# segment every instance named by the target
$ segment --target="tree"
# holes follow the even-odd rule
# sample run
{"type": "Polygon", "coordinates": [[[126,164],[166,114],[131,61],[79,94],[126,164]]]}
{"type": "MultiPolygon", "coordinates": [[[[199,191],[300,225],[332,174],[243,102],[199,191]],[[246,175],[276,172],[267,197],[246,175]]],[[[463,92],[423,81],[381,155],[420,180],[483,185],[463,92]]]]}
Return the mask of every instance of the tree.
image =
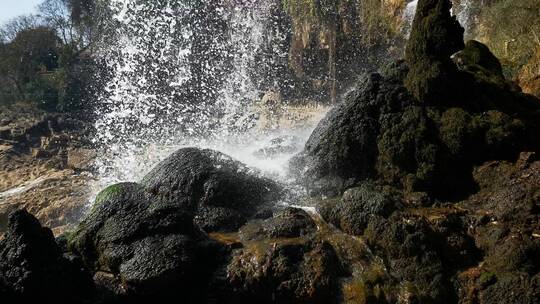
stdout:
{"type": "Polygon", "coordinates": [[[13,98],[17,100],[25,100],[34,102],[49,108],[54,102],[54,98],[57,94],[54,88],[55,77],[51,74],[58,68],[59,51],[60,41],[56,34],[55,30],[44,26],[39,26],[34,28],[28,28],[20,30],[10,42],[3,43],[0,48],[0,74],[3,79],[2,90],[4,95],[7,94],[9,98],[13,98]]]}

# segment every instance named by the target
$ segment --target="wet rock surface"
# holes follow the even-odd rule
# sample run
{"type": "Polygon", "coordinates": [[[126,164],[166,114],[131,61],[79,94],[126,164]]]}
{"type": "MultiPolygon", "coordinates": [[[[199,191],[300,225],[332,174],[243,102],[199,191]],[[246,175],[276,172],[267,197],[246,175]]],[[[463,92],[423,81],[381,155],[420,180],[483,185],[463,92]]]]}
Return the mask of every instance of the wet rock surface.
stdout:
{"type": "Polygon", "coordinates": [[[57,244],[50,229],[42,227],[36,218],[24,210],[20,210],[10,214],[7,232],[4,239],[0,241],[0,284],[4,289],[2,296],[3,301],[56,301],[60,295],[67,301],[77,301],[88,296],[91,286],[91,280],[87,273],[83,272],[82,264],[76,259],[72,259],[68,256],[64,256],[60,248],[57,244]]]}
{"type": "Polygon", "coordinates": [[[259,176],[240,163],[219,152],[190,148],[179,150],[154,168],[141,182],[112,185],[97,196],[92,210],[76,229],[54,241],[51,231],[42,227],[36,219],[24,211],[15,211],[8,222],[6,235],[0,244],[0,297],[30,298],[46,293],[78,297],[89,303],[161,302],[212,303],[540,303],[540,143],[538,128],[540,101],[521,92],[504,79],[497,60],[486,47],[477,42],[462,43],[463,31],[450,14],[448,0],[420,0],[406,59],[389,66],[384,72],[367,75],[339,106],[335,107],[314,131],[303,152],[291,162],[295,173],[310,195],[309,203],[316,206],[320,215],[295,208],[279,206],[280,185],[259,176]]]}
{"type": "Polygon", "coordinates": [[[155,199],[138,184],[118,184],[105,189],[98,197],[90,214],[70,237],[68,247],[74,252],[83,257],[85,264],[96,272],[110,273],[117,283],[111,282],[102,287],[119,296],[132,297],[141,296],[166,298],[177,293],[174,286],[184,286],[184,296],[190,298],[195,289],[204,286],[204,278],[219,258],[219,246],[211,241],[208,237],[193,221],[193,217],[179,207],[155,199]]]}
{"type": "Polygon", "coordinates": [[[288,238],[304,236],[314,232],[317,228],[315,222],[307,212],[300,209],[287,207],[283,210],[278,211],[270,218],[262,220],[255,220],[248,223],[239,230],[240,235],[240,239],[248,241],[273,238],[288,238]]]}
{"type": "Polygon", "coordinates": [[[345,232],[354,235],[362,235],[369,222],[375,218],[383,219],[389,216],[400,206],[391,195],[384,194],[376,189],[374,185],[368,184],[364,184],[359,187],[350,189],[346,191],[338,202],[332,201],[320,205],[318,211],[327,222],[331,223],[345,232]]]}
{"type": "Polygon", "coordinates": [[[337,286],[336,282],[342,272],[337,255],[329,243],[313,241],[301,242],[277,242],[265,249],[265,244],[249,246],[234,254],[231,262],[227,268],[228,288],[234,298],[226,300],[226,303],[251,302],[255,301],[265,303],[326,303],[337,296],[337,286]],[[245,260],[252,260],[251,266],[245,265],[245,260]]]}
{"type": "Polygon", "coordinates": [[[471,175],[473,166],[494,159],[516,159],[521,151],[539,151],[540,143],[536,131],[538,127],[540,104],[537,99],[514,90],[500,73],[500,65],[486,47],[477,42],[461,43],[463,31],[456,28],[456,21],[447,14],[450,4],[446,1],[419,1],[420,18],[413,27],[406,60],[392,65],[380,74],[371,74],[322,120],[309,139],[303,152],[290,163],[309,193],[314,196],[334,196],[364,180],[376,179],[403,189],[407,192],[425,192],[434,197],[442,199],[460,199],[475,191],[476,186],[471,175]],[[461,71],[449,56],[462,49],[455,59],[461,61],[461,71]],[[434,68],[428,77],[428,67],[422,68],[422,63],[434,68]]]}
{"type": "Polygon", "coordinates": [[[159,164],[149,173],[144,177],[141,184],[151,193],[195,215],[195,220],[205,231],[230,230],[237,229],[246,222],[248,218],[255,215],[257,211],[278,198],[282,192],[280,186],[268,179],[257,176],[256,172],[226,155],[216,151],[193,148],[184,148],[176,152],[159,164]]]}

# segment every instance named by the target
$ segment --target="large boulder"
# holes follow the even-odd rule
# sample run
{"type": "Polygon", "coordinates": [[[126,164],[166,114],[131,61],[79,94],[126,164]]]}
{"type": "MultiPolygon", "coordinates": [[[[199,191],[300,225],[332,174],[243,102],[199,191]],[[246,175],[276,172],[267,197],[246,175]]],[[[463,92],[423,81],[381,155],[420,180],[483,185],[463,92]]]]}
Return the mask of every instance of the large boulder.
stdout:
{"type": "Polygon", "coordinates": [[[70,302],[78,302],[86,297],[91,287],[91,279],[81,271],[81,265],[74,259],[64,256],[56,242],[50,229],[42,227],[36,218],[24,210],[18,210],[9,215],[8,228],[4,239],[0,241],[0,294],[6,303],[21,301],[55,302],[60,299],[70,302]]]}
{"type": "Polygon", "coordinates": [[[313,132],[306,144],[304,150],[291,161],[291,166],[311,195],[335,195],[359,181],[363,179],[375,176],[376,172],[375,166],[378,153],[377,148],[377,138],[380,132],[379,119],[382,109],[402,108],[402,103],[408,104],[410,99],[405,88],[399,85],[406,69],[403,64],[398,64],[391,70],[394,74],[384,77],[379,74],[372,74],[364,78],[358,87],[346,96],[345,100],[330,111],[313,132]]]}
{"type": "Polygon", "coordinates": [[[181,206],[162,201],[144,190],[143,186],[133,183],[127,183],[110,186],[99,194],[89,215],[78,227],[69,240],[69,249],[83,257],[85,264],[96,274],[110,274],[110,280],[103,283],[103,275],[96,282],[115,296],[136,297],[164,297],[178,294],[188,299],[200,296],[205,285],[205,280],[220,257],[220,246],[210,240],[206,234],[193,222],[193,216],[184,210],[181,206]]]}
{"type": "Polygon", "coordinates": [[[257,172],[226,155],[216,151],[193,148],[185,148],[179,150],[160,163],[149,173],[144,177],[141,183],[149,193],[155,197],[168,202],[187,212],[195,215],[195,221],[207,232],[214,231],[235,230],[241,226],[261,209],[266,207],[280,196],[281,192],[280,186],[268,179],[259,176],[257,172]]]}

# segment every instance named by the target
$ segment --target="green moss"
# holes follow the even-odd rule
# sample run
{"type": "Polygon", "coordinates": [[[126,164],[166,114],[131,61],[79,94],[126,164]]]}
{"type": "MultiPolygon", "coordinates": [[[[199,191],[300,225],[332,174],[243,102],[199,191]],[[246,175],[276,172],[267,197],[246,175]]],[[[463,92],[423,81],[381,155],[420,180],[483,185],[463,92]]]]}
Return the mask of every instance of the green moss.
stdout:
{"type": "Polygon", "coordinates": [[[428,103],[441,103],[455,95],[455,76],[456,68],[449,56],[464,48],[463,37],[464,31],[455,18],[450,15],[451,3],[447,0],[419,0],[417,11],[412,27],[406,50],[406,57],[410,70],[406,79],[405,84],[410,93],[420,101],[428,103]]]}
{"type": "Polygon", "coordinates": [[[101,191],[96,197],[94,204],[94,206],[99,205],[103,202],[115,196],[120,195],[123,191],[123,184],[116,184],[108,187],[101,191]]]}
{"type": "Polygon", "coordinates": [[[433,179],[438,148],[434,143],[429,120],[423,108],[415,106],[404,109],[401,113],[385,115],[382,120],[381,130],[384,130],[379,137],[378,144],[379,155],[377,163],[378,174],[391,184],[398,185],[402,183],[405,189],[409,191],[416,191],[426,187],[427,183],[433,179]]]}
{"type": "Polygon", "coordinates": [[[497,279],[495,274],[491,272],[485,272],[481,274],[478,280],[479,285],[484,288],[496,282],[496,278],[497,279]]]}
{"type": "Polygon", "coordinates": [[[477,80],[490,83],[502,88],[507,86],[502,67],[498,59],[493,54],[488,47],[481,43],[470,39],[466,44],[464,49],[453,56],[453,60],[461,70],[468,72],[474,75],[477,80]]]}
{"type": "Polygon", "coordinates": [[[464,152],[469,142],[471,127],[471,117],[467,112],[460,108],[451,108],[442,114],[439,131],[441,139],[451,154],[457,155],[464,152]]]}
{"type": "Polygon", "coordinates": [[[483,139],[487,149],[497,153],[501,157],[512,157],[517,155],[526,144],[526,139],[522,135],[526,128],[524,124],[521,120],[513,118],[507,114],[497,111],[488,111],[488,112],[477,115],[473,118],[472,123],[473,129],[479,130],[483,134],[483,139]]]}

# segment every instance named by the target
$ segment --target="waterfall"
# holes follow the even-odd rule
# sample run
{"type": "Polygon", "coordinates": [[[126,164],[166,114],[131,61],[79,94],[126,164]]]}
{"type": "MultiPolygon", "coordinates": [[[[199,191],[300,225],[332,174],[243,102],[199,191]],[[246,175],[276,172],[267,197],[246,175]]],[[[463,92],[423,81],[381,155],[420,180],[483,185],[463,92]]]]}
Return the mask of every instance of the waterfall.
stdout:
{"type": "Polygon", "coordinates": [[[473,15],[471,11],[472,11],[474,4],[472,0],[461,0],[459,1],[455,1],[452,10],[452,15],[455,15],[458,20],[462,26],[465,30],[465,34],[466,36],[473,25],[473,20],[471,20],[473,15]]]}
{"type": "MultiPolygon", "coordinates": [[[[472,26],[471,21],[472,16],[471,11],[474,5],[473,0],[452,0],[453,5],[451,11],[452,15],[456,16],[462,27],[464,27],[466,32],[472,26]]],[[[414,0],[407,3],[402,15],[403,25],[403,31],[408,38],[410,31],[414,17],[416,13],[416,9],[418,4],[418,0],[414,0]]]]}
{"type": "Polygon", "coordinates": [[[403,22],[403,27],[402,31],[407,38],[409,36],[412,25],[416,13],[417,3],[418,5],[418,0],[413,0],[407,4],[403,12],[402,18],[403,22]]]}
{"type": "MultiPolygon", "coordinates": [[[[293,149],[288,155],[270,159],[256,158],[253,153],[279,135],[293,135],[290,130],[280,130],[262,135],[254,131],[260,115],[254,108],[265,92],[259,83],[267,79],[263,66],[272,68],[276,62],[287,58],[287,54],[273,53],[271,57],[260,55],[268,45],[287,36],[268,29],[273,26],[272,9],[281,2],[272,0],[229,0],[213,1],[187,0],[111,0],[110,7],[114,17],[114,42],[104,47],[99,54],[107,64],[111,78],[98,100],[96,108],[96,134],[94,142],[99,151],[95,166],[98,172],[94,193],[112,183],[123,181],[137,181],[158,162],[183,145],[215,148],[271,174],[283,175],[288,158],[298,151],[293,149]]],[[[310,127],[294,131],[302,141],[310,134],[310,127]]]]}

